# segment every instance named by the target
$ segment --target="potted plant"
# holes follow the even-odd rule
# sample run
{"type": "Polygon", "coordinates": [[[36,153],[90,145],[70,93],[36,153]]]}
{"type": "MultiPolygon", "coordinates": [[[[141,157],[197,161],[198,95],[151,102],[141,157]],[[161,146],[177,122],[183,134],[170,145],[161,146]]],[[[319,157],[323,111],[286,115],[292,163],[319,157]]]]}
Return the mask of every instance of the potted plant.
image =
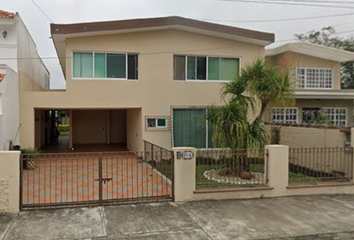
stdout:
{"type": "Polygon", "coordinates": [[[24,148],[26,149],[21,149],[21,153],[23,156],[23,164],[24,168],[28,170],[32,170],[36,168],[36,158],[37,158],[39,154],[39,150],[36,148],[24,148]]]}
{"type": "Polygon", "coordinates": [[[9,139],[8,142],[9,146],[9,150],[12,150],[13,146],[13,139],[9,139]]]}

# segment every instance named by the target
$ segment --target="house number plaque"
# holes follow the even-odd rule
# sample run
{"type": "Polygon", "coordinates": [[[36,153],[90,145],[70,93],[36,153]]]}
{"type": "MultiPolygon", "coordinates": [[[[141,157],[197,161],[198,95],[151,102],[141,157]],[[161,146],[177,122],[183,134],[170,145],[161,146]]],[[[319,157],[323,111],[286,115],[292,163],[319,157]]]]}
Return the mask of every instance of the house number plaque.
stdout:
{"type": "Polygon", "coordinates": [[[177,152],[177,159],[181,159],[181,158],[185,160],[189,160],[193,158],[194,155],[193,152],[189,151],[185,151],[183,152],[177,152]]]}

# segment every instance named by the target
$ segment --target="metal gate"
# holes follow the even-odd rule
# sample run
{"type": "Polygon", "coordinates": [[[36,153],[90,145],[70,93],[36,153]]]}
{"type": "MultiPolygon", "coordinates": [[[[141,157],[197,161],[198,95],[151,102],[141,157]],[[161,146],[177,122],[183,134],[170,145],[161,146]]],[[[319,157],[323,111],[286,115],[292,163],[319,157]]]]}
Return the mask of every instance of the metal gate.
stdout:
{"type": "Polygon", "coordinates": [[[20,194],[20,210],[44,208],[56,208],[80,206],[93,206],[117,204],[132,203],[158,202],[163,201],[173,201],[173,180],[174,176],[173,163],[173,153],[170,151],[160,151],[156,152],[123,152],[101,153],[46,153],[34,155],[21,155],[20,194]]]}

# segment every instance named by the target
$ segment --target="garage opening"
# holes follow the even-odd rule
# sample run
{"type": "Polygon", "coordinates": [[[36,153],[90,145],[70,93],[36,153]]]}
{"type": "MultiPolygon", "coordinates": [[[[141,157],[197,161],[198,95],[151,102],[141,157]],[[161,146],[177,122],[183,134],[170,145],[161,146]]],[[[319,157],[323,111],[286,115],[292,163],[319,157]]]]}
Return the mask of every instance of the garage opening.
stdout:
{"type": "MultiPolygon", "coordinates": [[[[136,110],[132,109],[105,109],[101,110],[93,109],[73,109],[47,110],[35,109],[35,146],[43,152],[96,152],[119,151],[126,151],[128,148],[127,143],[128,129],[134,130],[141,120],[140,115],[134,114],[136,110]]],[[[140,135],[130,131],[132,136],[140,135]]]]}
{"type": "Polygon", "coordinates": [[[73,110],[72,122],[73,148],[75,150],[86,151],[122,151],[127,149],[127,110],[123,109],[121,110],[73,110]]]}

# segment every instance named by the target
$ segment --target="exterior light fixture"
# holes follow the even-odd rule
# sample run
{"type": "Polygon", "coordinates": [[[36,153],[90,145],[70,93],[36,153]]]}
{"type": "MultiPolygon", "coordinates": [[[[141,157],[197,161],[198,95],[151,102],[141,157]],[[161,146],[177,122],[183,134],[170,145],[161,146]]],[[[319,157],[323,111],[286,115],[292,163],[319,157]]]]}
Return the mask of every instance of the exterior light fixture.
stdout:
{"type": "Polygon", "coordinates": [[[3,38],[6,38],[7,34],[7,31],[5,29],[2,33],[3,38]]]}

